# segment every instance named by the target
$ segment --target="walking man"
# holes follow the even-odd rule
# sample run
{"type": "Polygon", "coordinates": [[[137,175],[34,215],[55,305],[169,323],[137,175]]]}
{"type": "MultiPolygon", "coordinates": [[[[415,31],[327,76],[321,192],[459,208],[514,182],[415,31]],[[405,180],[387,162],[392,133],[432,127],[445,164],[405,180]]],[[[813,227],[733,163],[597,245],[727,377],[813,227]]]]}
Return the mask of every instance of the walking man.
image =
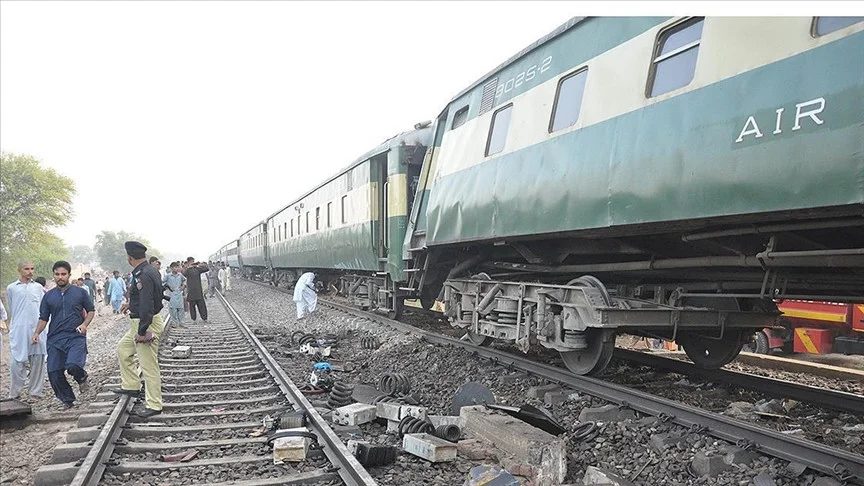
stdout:
{"type": "Polygon", "coordinates": [[[301,275],[296,283],[293,298],[296,305],[297,318],[301,319],[313,313],[317,306],[317,295],[315,291],[314,283],[315,273],[308,272],[301,275]]]}
{"type": "Polygon", "coordinates": [[[216,291],[220,289],[220,284],[218,276],[218,265],[214,262],[210,262],[209,270],[207,273],[207,280],[209,297],[213,297],[216,291]]]}
{"type": "Polygon", "coordinates": [[[225,284],[224,288],[226,292],[231,290],[231,269],[230,265],[226,265],[225,268],[225,284]]]}
{"type": "Polygon", "coordinates": [[[196,308],[200,313],[202,320],[206,322],[208,316],[206,303],[204,299],[204,295],[201,280],[201,275],[206,273],[207,269],[194,261],[194,257],[187,257],[188,267],[185,274],[187,289],[187,298],[190,314],[194,325],[197,319],[196,308]]]}
{"type": "Polygon", "coordinates": [[[52,266],[56,287],[44,294],[40,306],[39,320],[31,342],[36,345],[45,340],[47,347],[47,368],[49,380],[56,397],[62,402],[67,409],[73,407],[76,397],[64,374],[69,373],[79,385],[79,392],[86,392],[88,375],[84,369],[87,355],[86,336],[87,328],[94,316],[94,308],[91,300],[84,289],[70,284],[71,265],[65,261],[58,261],[52,266]],[[39,337],[50,321],[51,325],[46,339],[39,337]]]}
{"type": "Polygon", "coordinates": [[[97,289],[96,282],[91,278],[91,274],[87,271],[84,275],[83,283],[86,285],[88,289],[95,306],[97,299],[97,289]]]}
{"type": "Polygon", "coordinates": [[[173,262],[170,266],[170,273],[164,277],[163,282],[170,289],[169,315],[172,320],[179,325],[182,325],[184,321],[184,311],[183,292],[186,286],[186,278],[179,272],[180,266],[179,262],[173,262]]]}
{"type": "Polygon", "coordinates": [[[225,263],[221,261],[220,266],[218,273],[218,277],[220,285],[220,288],[224,291],[226,288],[226,278],[225,263]]]}
{"type": "Polygon", "coordinates": [[[119,314],[126,290],[126,285],[122,278],[120,278],[120,272],[116,270],[113,272],[114,278],[110,282],[110,286],[108,293],[110,297],[110,301],[114,311],[114,314],[119,314]]]}
{"type": "Polygon", "coordinates": [[[30,398],[42,398],[45,377],[46,343],[47,332],[43,331],[39,342],[35,344],[30,340],[39,322],[40,306],[44,293],[44,287],[32,280],[35,266],[29,262],[23,262],[18,264],[19,279],[7,286],[6,293],[11,317],[9,333],[10,353],[10,384],[9,397],[14,399],[19,397],[20,391],[27,384],[30,398]],[[26,367],[29,363],[29,384],[26,367]]]}
{"type": "Polygon", "coordinates": [[[119,342],[117,351],[121,377],[121,389],[114,392],[140,397],[140,383],[134,359],[136,355],[145,381],[145,409],[135,414],[146,419],[162,412],[161,376],[158,360],[158,349],[160,336],[164,328],[164,323],[160,312],[162,308],[162,284],[158,270],[148,263],[146,257],[146,247],[138,241],[126,241],[127,262],[134,268],[130,285],[129,306],[131,324],[129,329],[119,342]]]}

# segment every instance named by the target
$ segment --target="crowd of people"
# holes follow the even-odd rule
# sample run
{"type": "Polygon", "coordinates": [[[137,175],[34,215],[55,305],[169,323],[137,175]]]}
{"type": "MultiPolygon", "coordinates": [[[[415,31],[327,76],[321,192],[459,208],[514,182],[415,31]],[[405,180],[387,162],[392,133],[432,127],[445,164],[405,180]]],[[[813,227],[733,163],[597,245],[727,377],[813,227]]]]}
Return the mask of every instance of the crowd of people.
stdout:
{"type": "Polygon", "coordinates": [[[161,377],[158,361],[158,343],[165,324],[161,312],[167,300],[170,320],[183,327],[187,310],[194,324],[199,316],[206,322],[208,316],[206,299],[214,296],[216,291],[230,291],[232,271],[224,262],[198,263],[190,256],[185,262],[173,261],[165,272],[158,257],[146,258],[146,247],[137,241],[125,242],[128,263],[133,270],[124,275],[118,270],[94,280],[89,272],[78,278],[71,278],[72,267],[67,261],[58,261],[52,266],[53,286],[46,288],[46,280],[41,277],[34,278],[34,264],[25,260],[18,264],[19,279],[6,287],[7,310],[0,300],[0,325],[4,326],[9,319],[10,371],[9,398],[18,399],[25,387],[31,400],[42,398],[46,373],[54,394],[67,410],[75,405],[76,395],[66,375],[71,376],[81,394],[88,389],[88,375],[86,371],[87,343],[86,336],[88,327],[96,314],[107,308],[115,315],[129,315],[130,327],[118,344],[117,354],[121,372],[121,387],[113,392],[144,398],[144,409],[134,412],[143,419],[162,412],[161,377]]]}

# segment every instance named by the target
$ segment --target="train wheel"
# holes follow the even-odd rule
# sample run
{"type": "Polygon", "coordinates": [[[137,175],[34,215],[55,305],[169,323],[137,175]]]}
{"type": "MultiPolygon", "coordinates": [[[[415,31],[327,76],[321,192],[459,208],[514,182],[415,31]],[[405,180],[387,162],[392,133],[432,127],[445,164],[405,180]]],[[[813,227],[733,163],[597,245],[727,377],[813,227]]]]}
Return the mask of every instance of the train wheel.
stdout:
{"type": "Polygon", "coordinates": [[[479,346],[488,346],[493,340],[493,338],[474,332],[469,330],[467,333],[468,339],[472,344],[479,346]]]}
{"type": "Polygon", "coordinates": [[[758,331],[753,334],[752,340],[743,346],[742,351],[759,354],[767,354],[769,351],[769,341],[767,335],[762,331],[758,331]]]}
{"type": "Polygon", "coordinates": [[[693,332],[682,331],[677,338],[677,342],[682,345],[686,354],[697,367],[705,369],[717,369],[734,360],[740,352],[743,346],[742,337],[743,331],[731,331],[726,333],[722,339],[716,339],[693,332]]]}
{"type": "Polygon", "coordinates": [[[566,367],[572,372],[579,375],[589,375],[596,374],[604,370],[611,360],[615,347],[615,340],[616,330],[610,329],[589,328],[585,333],[588,347],[584,350],[560,352],[561,357],[566,367]]]}

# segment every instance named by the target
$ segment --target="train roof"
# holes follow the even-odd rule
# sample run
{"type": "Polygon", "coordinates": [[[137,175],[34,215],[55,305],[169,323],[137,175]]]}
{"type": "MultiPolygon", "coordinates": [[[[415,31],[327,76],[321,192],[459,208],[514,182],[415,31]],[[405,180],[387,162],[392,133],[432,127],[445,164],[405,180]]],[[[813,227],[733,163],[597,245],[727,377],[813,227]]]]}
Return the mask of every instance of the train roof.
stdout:
{"type": "Polygon", "coordinates": [[[482,84],[508,66],[539,47],[556,38],[585,21],[592,17],[573,17],[544,36],[530,44],[483,76],[453,97],[448,103],[448,106],[455,101],[482,84]]]}

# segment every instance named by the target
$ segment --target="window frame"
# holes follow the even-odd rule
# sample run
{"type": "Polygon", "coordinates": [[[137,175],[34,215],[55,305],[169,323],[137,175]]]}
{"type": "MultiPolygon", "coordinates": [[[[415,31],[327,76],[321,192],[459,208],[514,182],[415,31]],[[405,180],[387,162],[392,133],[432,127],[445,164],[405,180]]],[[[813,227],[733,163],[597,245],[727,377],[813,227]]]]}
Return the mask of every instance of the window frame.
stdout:
{"type": "Polygon", "coordinates": [[[465,106],[456,111],[452,120],[450,130],[453,130],[460,127],[466,123],[468,119],[468,113],[470,105],[465,105],[465,106]],[[456,126],[457,117],[464,112],[465,116],[461,123],[456,126]]]}
{"type": "Polygon", "coordinates": [[[553,133],[573,127],[581,118],[582,103],[584,100],[585,87],[587,89],[587,76],[585,86],[582,91],[582,102],[580,101],[579,113],[575,122],[569,126],[553,130],[553,126],[558,108],[558,104],[560,100],[561,87],[562,87],[565,81],[578,75],[584,72],[587,73],[590,68],[586,65],[580,67],[560,78],[556,90],[551,114],[548,126],[548,133],[553,133]]]}
{"type": "Polygon", "coordinates": [[[333,227],[332,226],[332,216],[331,218],[332,210],[332,201],[331,201],[327,203],[326,210],[326,218],[327,228],[333,227]]]}
{"type": "Polygon", "coordinates": [[[309,234],[310,232],[310,211],[306,211],[306,222],[305,220],[306,226],[306,233],[309,234]]]}
{"type": "Polygon", "coordinates": [[[665,35],[687,23],[700,18],[703,23],[703,30],[706,17],[702,16],[689,16],[681,19],[661,29],[658,33],[655,39],[650,62],[645,92],[646,99],[656,98],[686,87],[695,79],[696,69],[695,64],[693,70],[693,78],[686,84],[675,89],[654,95],[651,94],[655,83],[657,65],[661,62],[683,53],[697,46],[701,46],[702,40],[702,34],[700,34],[699,40],[689,43],[661,56],[659,54],[661,47],[661,41],[665,35]]]}
{"type": "Polygon", "coordinates": [[[341,218],[342,224],[347,224],[348,220],[346,212],[348,194],[341,196],[341,218]]]}
{"type": "Polygon", "coordinates": [[[317,206],[315,210],[315,230],[318,231],[320,230],[320,225],[321,215],[320,206],[317,206]]]}
{"type": "Polygon", "coordinates": [[[824,18],[832,16],[814,16],[811,21],[810,34],[812,38],[816,39],[832,34],[836,32],[852,26],[862,21],[856,22],[845,27],[828,32],[824,34],[818,34],[817,30],[819,18],[824,18]]]}
{"type": "MultiPolygon", "coordinates": [[[[509,109],[513,109],[514,103],[510,102],[494,111],[492,116],[489,129],[488,129],[486,145],[484,153],[484,157],[489,157],[503,152],[506,145],[507,136],[505,134],[504,144],[500,150],[494,153],[490,154],[489,151],[492,136],[495,126],[496,119],[499,113],[509,109]]],[[[507,130],[509,135],[509,120],[507,130]]],[[[512,118],[512,112],[511,114],[511,120],[512,118]]]]}

